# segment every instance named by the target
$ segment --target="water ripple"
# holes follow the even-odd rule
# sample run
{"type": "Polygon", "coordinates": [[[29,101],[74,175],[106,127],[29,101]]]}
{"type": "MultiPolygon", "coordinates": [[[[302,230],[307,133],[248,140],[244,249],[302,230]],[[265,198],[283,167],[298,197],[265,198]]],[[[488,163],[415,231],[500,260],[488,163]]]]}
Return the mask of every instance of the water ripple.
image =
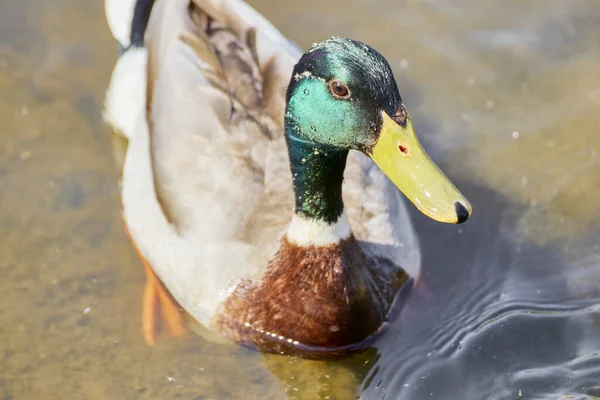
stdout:
{"type": "MultiPolygon", "coordinates": [[[[458,236],[447,235],[425,244],[424,272],[430,271],[430,280],[425,274],[425,284],[433,295],[433,301],[415,296],[409,300],[402,315],[379,344],[380,358],[363,386],[363,398],[442,399],[552,399],[567,395],[582,399],[597,392],[595,385],[600,385],[600,344],[600,289],[593,285],[581,285],[580,281],[600,283],[600,274],[597,257],[589,254],[593,246],[583,246],[575,258],[570,259],[548,247],[539,247],[521,242],[505,219],[508,213],[500,211],[487,221],[480,221],[479,232],[472,232],[467,228],[458,236]],[[441,240],[448,247],[455,247],[457,256],[449,262],[435,252],[441,240]],[[481,227],[489,226],[494,235],[486,238],[480,237],[481,227]],[[467,252],[459,246],[470,246],[467,252]]],[[[488,207],[495,207],[491,199],[488,207]]]]}
{"type": "MultiPolygon", "coordinates": [[[[494,309],[460,329],[454,331],[441,348],[424,354],[428,347],[426,342],[415,341],[405,346],[401,357],[395,359],[392,367],[387,359],[385,370],[394,371],[392,376],[381,376],[379,369],[375,370],[370,378],[374,385],[366,398],[378,398],[386,393],[402,394],[403,399],[421,399],[427,395],[451,399],[464,390],[468,390],[464,398],[470,398],[505,399],[521,395],[528,399],[541,398],[554,398],[560,395],[581,395],[599,383],[600,371],[600,356],[598,352],[583,353],[584,349],[580,346],[554,356],[555,362],[548,364],[547,358],[534,355],[539,351],[556,352],[553,346],[555,339],[559,340],[567,318],[570,326],[583,326],[588,318],[600,315],[600,299],[570,301],[566,304],[551,304],[510,302],[494,309]],[[480,371],[472,371],[472,365],[480,365],[480,371]],[[530,347],[529,351],[523,349],[524,344],[530,347]],[[517,338],[525,343],[513,342],[517,338]]],[[[425,331],[416,336],[426,337],[425,331]]],[[[442,342],[442,336],[438,336],[437,341],[442,342]]],[[[589,347],[598,346],[594,341],[589,347]]]]}

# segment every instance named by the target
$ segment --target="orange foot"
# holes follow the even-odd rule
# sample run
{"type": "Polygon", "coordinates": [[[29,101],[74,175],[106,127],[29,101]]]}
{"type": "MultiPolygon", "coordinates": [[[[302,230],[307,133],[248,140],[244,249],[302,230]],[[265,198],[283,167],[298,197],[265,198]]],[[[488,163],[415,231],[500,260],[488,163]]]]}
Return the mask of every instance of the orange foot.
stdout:
{"type": "Polygon", "coordinates": [[[145,341],[149,346],[155,345],[158,328],[158,313],[160,313],[163,322],[169,335],[174,336],[182,336],[185,332],[182,315],[176,302],[164,286],[153,270],[148,262],[139,250],[130,234],[126,223],[124,223],[124,229],[132,244],[137,254],[143,263],[146,276],[146,284],[144,289],[142,307],[142,330],[145,341]]]}

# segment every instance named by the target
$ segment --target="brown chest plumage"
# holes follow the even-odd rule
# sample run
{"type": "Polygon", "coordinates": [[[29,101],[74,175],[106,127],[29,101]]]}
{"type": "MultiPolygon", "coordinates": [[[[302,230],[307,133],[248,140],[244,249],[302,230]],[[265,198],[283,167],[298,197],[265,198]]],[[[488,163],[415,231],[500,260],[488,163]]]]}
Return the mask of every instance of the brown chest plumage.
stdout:
{"type": "Polygon", "coordinates": [[[265,351],[301,355],[307,357],[314,351],[316,357],[327,356],[328,349],[335,353],[343,352],[343,348],[359,343],[377,331],[385,320],[392,301],[399,288],[407,281],[408,275],[402,271],[391,273],[389,268],[384,268],[364,253],[355,238],[352,236],[335,245],[325,246],[298,246],[283,239],[279,250],[272,259],[262,282],[242,282],[224,303],[214,322],[221,332],[241,343],[265,351]]]}

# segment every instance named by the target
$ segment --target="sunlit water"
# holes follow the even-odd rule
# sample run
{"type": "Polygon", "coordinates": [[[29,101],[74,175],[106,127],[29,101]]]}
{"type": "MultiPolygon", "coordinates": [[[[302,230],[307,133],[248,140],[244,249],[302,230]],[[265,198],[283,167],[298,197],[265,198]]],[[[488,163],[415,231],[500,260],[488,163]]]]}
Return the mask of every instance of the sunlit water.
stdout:
{"type": "Polygon", "coordinates": [[[251,3],[301,47],[336,34],[361,39],[381,51],[393,66],[404,98],[427,149],[473,203],[474,215],[468,223],[457,227],[438,224],[412,212],[423,247],[425,291],[414,293],[375,348],[348,361],[323,363],[263,355],[231,345],[214,345],[191,333],[184,339],[161,339],[155,348],[146,348],[141,339],[139,314],[143,272],[121,229],[119,193],[119,168],[111,136],[100,120],[103,93],[118,51],[105,25],[102,1],[0,1],[0,183],[0,399],[211,399],[350,398],[361,396],[366,399],[588,399],[600,393],[600,9],[594,0],[431,1],[308,1],[284,3],[262,0],[251,3]]]}

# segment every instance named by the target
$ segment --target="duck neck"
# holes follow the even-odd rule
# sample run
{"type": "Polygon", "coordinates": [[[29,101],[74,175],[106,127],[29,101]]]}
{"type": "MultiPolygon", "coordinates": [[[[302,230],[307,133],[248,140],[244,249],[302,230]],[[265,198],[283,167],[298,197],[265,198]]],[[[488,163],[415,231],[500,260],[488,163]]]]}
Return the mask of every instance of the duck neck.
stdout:
{"type": "Polygon", "coordinates": [[[350,237],[350,229],[344,211],[344,206],[342,198],[342,185],[348,150],[311,143],[300,138],[286,125],[286,139],[288,147],[295,199],[294,214],[288,233],[288,238],[300,242],[308,240],[314,244],[322,244],[331,243],[350,237]]]}

